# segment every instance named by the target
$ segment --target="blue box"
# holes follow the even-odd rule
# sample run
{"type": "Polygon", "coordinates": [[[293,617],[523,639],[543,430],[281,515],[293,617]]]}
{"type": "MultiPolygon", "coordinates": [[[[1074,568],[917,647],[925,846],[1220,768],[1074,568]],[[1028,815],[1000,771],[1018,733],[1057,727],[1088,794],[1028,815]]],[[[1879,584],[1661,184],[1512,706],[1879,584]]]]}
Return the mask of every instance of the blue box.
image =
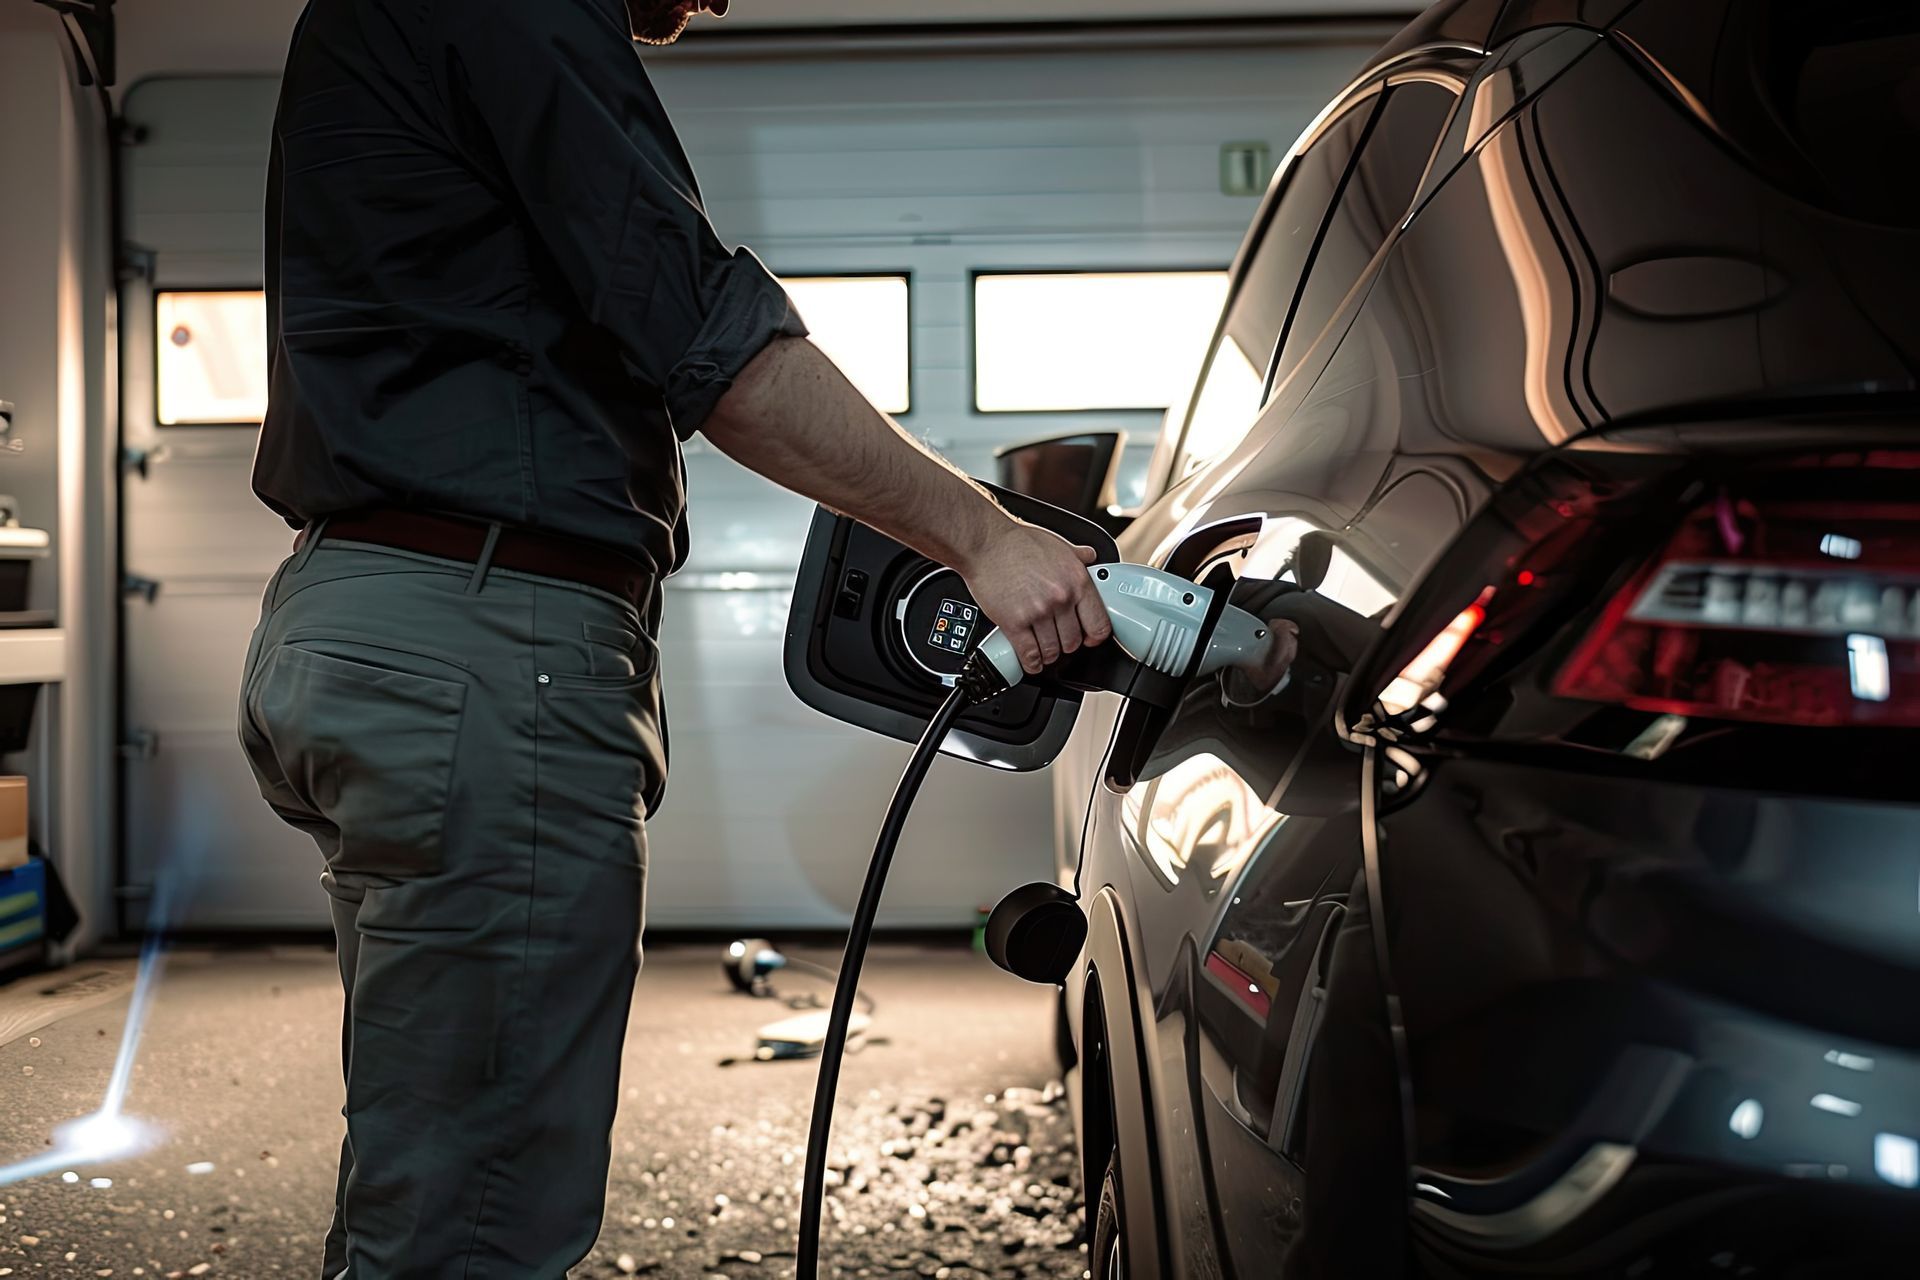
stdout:
{"type": "Polygon", "coordinates": [[[37,948],[44,942],[46,931],[46,872],[44,863],[35,859],[20,867],[0,873],[0,956],[9,956],[28,948],[37,948]]]}

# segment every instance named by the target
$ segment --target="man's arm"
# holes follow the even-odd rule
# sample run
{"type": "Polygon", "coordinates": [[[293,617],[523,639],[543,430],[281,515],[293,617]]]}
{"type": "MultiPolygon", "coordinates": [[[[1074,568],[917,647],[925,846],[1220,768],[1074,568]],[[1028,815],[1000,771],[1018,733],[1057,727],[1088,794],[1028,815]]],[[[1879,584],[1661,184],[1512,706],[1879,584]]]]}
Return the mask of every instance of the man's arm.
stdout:
{"type": "Polygon", "coordinates": [[[986,614],[1007,632],[1029,672],[1111,631],[1085,566],[1092,556],[1006,514],[979,487],[926,451],[870,405],[811,343],[783,288],[749,252],[728,250],[711,228],[667,117],[635,53],[623,7],[605,0],[444,0],[433,11],[435,82],[458,134],[477,128],[489,153],[497,156],[533,227],[591,319],[619,339],[631,376],[659,393],[680,436],[703,432],[723,451],[776,482],[859,518],[960,571],[986,614]]]}
{"type": "Polygon", "coordinates": [[[819,349],[804,339],[778,338],[749,363],[703,423],[700,431],[723,453],[773,481],[862,521],[961,573],[984,612],[1012,639],[1023,666],[1032,674],[1085,643],[1100,644],[1111,634],[1110,622],[1086,568],[1095,554],[1008,514],[982,488],[924,447],[871,405],[819,349]]]}

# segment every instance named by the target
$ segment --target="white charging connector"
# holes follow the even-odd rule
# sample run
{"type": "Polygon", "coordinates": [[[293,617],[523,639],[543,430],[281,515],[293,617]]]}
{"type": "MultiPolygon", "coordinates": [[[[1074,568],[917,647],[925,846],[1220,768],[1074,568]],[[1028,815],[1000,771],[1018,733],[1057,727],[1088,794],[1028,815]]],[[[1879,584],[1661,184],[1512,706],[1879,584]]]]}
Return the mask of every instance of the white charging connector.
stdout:
{"type": "MultiPolygon", "coordinates": [[[[1213,605],[1214,591],[1170,573],[1138,565],[1105,563],[1089,570],[1113,625],[1113,642],[1141,665],[1176,679],[1187,674],[1213,605]]],[[[1229,667],[1255,666],[1264,659],[1271,643],[1270,628],[1260,619],[1229,604],[1206,639],[1207,647],[1193,675],[1207,675],[1229,667]]],[[[1011,641],[997,629],[982,643],[979,653],[1011,688],[1027,678],[1011,641]]]]}

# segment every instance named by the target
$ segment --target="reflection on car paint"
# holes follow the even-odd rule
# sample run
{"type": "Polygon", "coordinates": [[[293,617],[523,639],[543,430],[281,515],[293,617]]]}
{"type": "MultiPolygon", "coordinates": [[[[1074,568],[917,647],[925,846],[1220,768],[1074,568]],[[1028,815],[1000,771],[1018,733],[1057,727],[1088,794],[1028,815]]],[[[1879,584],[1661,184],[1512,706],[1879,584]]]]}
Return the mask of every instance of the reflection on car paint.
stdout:
{"type": "Polygon", "coordinates": [[[1170,887],[1179,883],[1192,863],[1200,863],[1211,893],[1243,866],[1256,847],[1285,817],[1266,806],[1238,772],[1218,756],[1205,752],[1182,760],[1152,781],[1128,791],[1122,805],[1127,830],[1135,839],[1142,853],[1170,887]]]}

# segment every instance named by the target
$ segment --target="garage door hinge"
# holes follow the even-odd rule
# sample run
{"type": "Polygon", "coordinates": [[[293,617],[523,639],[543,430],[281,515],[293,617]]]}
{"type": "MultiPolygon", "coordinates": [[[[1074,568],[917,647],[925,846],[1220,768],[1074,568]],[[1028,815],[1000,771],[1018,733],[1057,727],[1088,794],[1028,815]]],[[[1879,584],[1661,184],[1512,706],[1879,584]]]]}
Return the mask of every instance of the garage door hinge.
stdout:
{"type": "Polygon", "coordinates": [[[151,285],[155,282],[156,254],[150,247],[126,242],[122,247],[116,270],[118,281],[123,284],[141,282],[151,285]]]}
{"type": "Polygon", "coordinates": [[[146,447],[125,447],[122,452],[123,466],[137,475],[142,480],[148,479],[153,465],[167,460],[170,454],[169,448],[163,444],[146,447]]]}
{"type": "Polygon", "coordinates": [[[159,581],[129,574],[122,577],[122,591],[124,596],[139,596],[149,604],[153,604],[162,585],[159,581]]]}
{"type": "Polygon", "coordinates": [[[121,758],[137,760],[149,760],[155,758],[160,750],[160,737],[157,732],[142,728],[137,728],[129,731],[119,748],[121,758]]]}

